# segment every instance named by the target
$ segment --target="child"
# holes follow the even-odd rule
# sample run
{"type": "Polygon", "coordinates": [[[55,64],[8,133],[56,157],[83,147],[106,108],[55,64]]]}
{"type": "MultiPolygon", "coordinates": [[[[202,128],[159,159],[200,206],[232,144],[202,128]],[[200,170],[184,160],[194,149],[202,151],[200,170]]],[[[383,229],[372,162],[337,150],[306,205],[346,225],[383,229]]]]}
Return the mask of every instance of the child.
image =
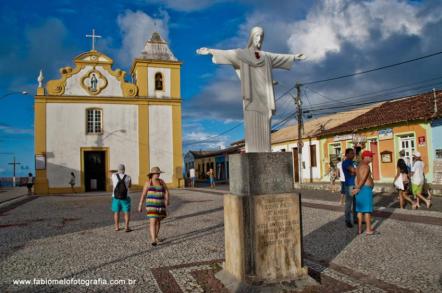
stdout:
{"type": "Polygon", "coordinates": [[[138,211],[141,212],[142,208],[143,201],[145,201],[146,213],[149,220],[149,227],[151,242],[151,246],[155,246],[161,241],[158,237],[159,232],[160,228],[160,221],[166,217],[166,207],[169,206],[169,192],[167,187],[163,180],[160,179],[160,173],[163,173],[159,167],[153,167],[148,175],[148,179],[144,186],[143,191],[140,197],[138,211]]]}
{"type": "Polygon", "coordinates": [[[74,172],[71,172],[70,175],[71,176],[69,182],[69,184],[71,187],[72,192],[75,193],[75,191],[74,187],[76,182],[76,178],[74,172]]]}
{"type": "Polygon", "coordinates": [[[33,176],[32,173],[30,173],[28,174],[27,183],[28,195],[32,195],[33,180],[33,176]]]}

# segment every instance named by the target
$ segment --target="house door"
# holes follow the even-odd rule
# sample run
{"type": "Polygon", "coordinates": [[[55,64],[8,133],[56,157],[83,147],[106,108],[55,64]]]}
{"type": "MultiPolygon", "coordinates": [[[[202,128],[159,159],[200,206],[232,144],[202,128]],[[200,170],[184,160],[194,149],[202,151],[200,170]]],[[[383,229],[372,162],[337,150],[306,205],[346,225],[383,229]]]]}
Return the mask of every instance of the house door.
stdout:
{"type": "Polygon", "coordinates": [[[84,151],[84,176],[85,188],[86,192],[91,191],[105,191],[106,189],[105,157],[105,151],[84,151]]]}
{"type": "Polygon", "coordinates": [[[399,151],[404,150],[405,152],[405,160],[407,164],[407,165],[411,165],[412,161],[412,157],[413,153],[415,150],[415,142],[414,135],[409,135],[407,136],[399,137],[399,151]]]}
{"type": "Polygon", "coordinates": [[[372,163],[372,168],[373,176],[374,180],[379,180],[380,178],[379,169],[378,150],[378,145],[377,141],[370,141],[370,149],[373,154],[374,152],[372,163]]]}
{"type": "Polygon", "coordinates": [[[292,149],[293,161],[294,176],[295,182],[299,182],[299,169],[298,152],[298,148],[296,147],[292,149]]]}

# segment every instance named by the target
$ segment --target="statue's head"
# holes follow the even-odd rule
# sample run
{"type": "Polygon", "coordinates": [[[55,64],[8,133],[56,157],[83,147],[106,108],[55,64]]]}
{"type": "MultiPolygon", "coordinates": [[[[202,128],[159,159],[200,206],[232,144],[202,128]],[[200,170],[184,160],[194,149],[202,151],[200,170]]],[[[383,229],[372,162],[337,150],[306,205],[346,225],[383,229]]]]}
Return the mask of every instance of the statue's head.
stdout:
{"type": "Polygon", "coordinates": [[[264,37],[264,31],[262,27],[256,26],[252,28],[250,33],[247,47],[249,48],[253,46],[255,48],[260,50],[261,49],[264,37]]]}

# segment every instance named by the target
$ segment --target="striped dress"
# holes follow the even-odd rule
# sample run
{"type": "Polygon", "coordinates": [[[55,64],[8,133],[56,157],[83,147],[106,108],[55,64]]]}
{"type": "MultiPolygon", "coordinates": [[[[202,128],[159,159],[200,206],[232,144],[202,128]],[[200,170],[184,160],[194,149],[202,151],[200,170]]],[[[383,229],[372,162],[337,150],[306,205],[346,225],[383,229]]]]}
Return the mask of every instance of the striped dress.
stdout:
{"type": "Polygon", "coordinates": [[[162,219],[166,217],[165,195],[165,189],[163,186],[164,182],[160,180],[161,184],[160,186],[153,185],[153,181],[150,181],[150,185],[146,197],[146,202],[145,202],[147,217],[152,218],[162,219]]]}

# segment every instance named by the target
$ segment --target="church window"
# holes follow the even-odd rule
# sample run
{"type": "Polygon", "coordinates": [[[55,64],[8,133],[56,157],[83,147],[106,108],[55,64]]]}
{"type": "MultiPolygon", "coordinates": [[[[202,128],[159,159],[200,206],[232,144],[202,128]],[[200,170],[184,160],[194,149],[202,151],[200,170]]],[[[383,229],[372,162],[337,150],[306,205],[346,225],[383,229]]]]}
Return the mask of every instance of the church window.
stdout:
{"type": "Polygon", "coordinates": [[[163,75],[159,72],[155,74],[155,90],[161,90],[162,92],[163,88],[163,75]]]}
{"type": "Polygon", "coordinates": [[[87,134],[100,134],[103,132],[102,125],[102,109],[98,109],[94,108],[95,109],[87,109],[87,134]]]}

